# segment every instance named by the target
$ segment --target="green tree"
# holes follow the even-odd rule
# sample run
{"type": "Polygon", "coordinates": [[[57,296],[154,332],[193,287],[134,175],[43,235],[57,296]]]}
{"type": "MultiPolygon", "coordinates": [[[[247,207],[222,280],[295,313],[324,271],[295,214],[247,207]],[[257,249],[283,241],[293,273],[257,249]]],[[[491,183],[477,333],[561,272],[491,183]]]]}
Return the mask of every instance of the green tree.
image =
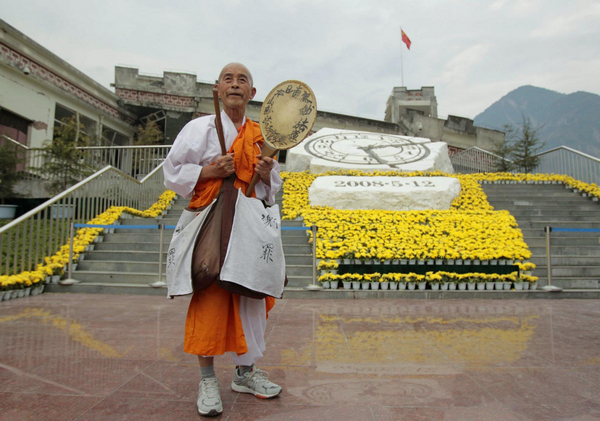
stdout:
{"type": "Polygon", "coordinates": [[[514,167],[511,156],[514,146],[516,131],[514,127],[508,124],[507,124],[502,127],[505,134],[504,140],[499,140],[494,142],[494,147],[493,152],[498,157],[495,163],[495,170],[501,172],[508,172],[512,171],[514,167]]]}
{"type": "MultiPolygon", "coordinates": [[[[136,138],[133,145],[140,146],[151,146],[163,144],[164,135],[161,129],[155,121],[148,121],[142,125],[138,125],[136,132],[136,138]]],[[[132,171],[133,175],[136,176],[147,174],[156,164],[153,160],[154,155],[148,147],[143,149],[136,149],[132,151],[133,155],[132,162],[133,166],[132,171]]]]}
{"type": "Polygon", "coordinates": [[[54,136],[53,140],[46,140],[43,144],[44,164],[36,171],[49,180],[47,187],[51,194],[55,195],[65,190],[71,185],[80,181],[93,173],[93,169],[84,162],[84,152],[76,148],[90,145],[90,138],[85,134],[83,125],[77,122],[77,116],[63,119],[63,125],[55,125],[54,136]]]}
{"type": "Polygon", "coordinates": [[[14,187],[17,182],[21,180],[21,173],[17,171],[17,165],[24,162],[24,158],[20,155],[16,145],[6,143],[0,147],[0,203],[5,204],[5,199],[19,197],[18,193],[14,191],[14,187]]]}
{"type": "Polygon", "coordinates": [[[162,144],[164,136],[162,131],[156,122],[152,121],[147,121],[147,123],[142,125],[138,125],[136,133],[136,139],[134,143],[136,145],[155,145],[162,144]]]}
{"type": "Polygon", "coordinates": [[[538,155],[544,144],[538,135],[542,127],[534,127],[529,118],[522,115],[522,123],[515,129],[515,138],[511,155],[515,168],[528,174],[538,166],[540,157],[538,155]]]}

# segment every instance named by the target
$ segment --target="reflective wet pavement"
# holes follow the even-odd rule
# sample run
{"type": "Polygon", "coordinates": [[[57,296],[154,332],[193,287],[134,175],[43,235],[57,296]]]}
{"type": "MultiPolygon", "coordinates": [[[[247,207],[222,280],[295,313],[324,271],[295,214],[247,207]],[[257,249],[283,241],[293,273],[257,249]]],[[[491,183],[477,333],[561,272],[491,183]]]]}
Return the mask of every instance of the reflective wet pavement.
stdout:
{"type": "MultiPolygon", "coordinates": [[[[284,388],[281,397],[267,401],[230,391],[233,367],[229,356],[217,357],[216,363],[224,406],[223,420],[554,420],[600,420],[600,301],[594,300],[307,300],[283,299],[274,307],[266,329],[267,351],[259,366],[284,388]]],[[[173,420],[198,419],[195,405],[199,376],[196,358],[183,352],[183,330],[188,298],[169,300],[160,297],[89,294],[44,294],[0,303],[0,420],[173,420]]]]}

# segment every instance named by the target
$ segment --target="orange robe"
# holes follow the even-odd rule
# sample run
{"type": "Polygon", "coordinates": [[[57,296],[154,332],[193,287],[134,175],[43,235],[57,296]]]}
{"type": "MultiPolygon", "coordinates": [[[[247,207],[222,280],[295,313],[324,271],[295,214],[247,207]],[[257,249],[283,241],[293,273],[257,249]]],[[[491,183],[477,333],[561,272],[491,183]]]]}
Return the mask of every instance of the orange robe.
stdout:
{"type": "MultiPolygon", "coordinates": [[[[214,283],[209,287],[193,295],[188,310],[185,329],[184,351],[191,354],[206,356],[222,355],[226,352],[234,352],[241,356],[248,351],[239,312],[239,295],[230,293],[214,283]]],[[[258,124],[246,118],[246,123],[238,130],[238,134],[229,151],[234,153],[234,161],[236,176],[234,186],[241,189],[244,194],[254,172],[254,168],[264,141],[258,124]]],[[[200,181],[196,185],[194,195],[190,202],[190,208],[197,208],[208,205],[216,198],[222,185],[223,179],[211,179],[200,181]]],[[[269,311],[274,305],[275,299],[268,296],[265,300],[267,316],[269,311]]]]}

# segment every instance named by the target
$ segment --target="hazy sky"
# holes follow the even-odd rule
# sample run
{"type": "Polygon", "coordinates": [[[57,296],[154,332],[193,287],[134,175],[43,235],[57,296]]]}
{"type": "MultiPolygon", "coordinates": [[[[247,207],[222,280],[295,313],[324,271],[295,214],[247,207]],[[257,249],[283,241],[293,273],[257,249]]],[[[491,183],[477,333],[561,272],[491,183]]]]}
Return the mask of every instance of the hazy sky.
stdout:
{"type": "Polygon", "coordinates": [[[317,98],[319,109],[352,115],[383,119],[386,101],[394,86],[401,86],[400,48],[404,63],[404,85],[411,89],[434,85],[441,116],[458,115],[472,118],[511,90],[529,84],[565,93],[581,90],[600,94],[600,0],[423,0],[419,1],[397,0],[274,0],[166,1],[144,0],[92,1],[80,0],[26,1],[0,0],[0,17],[19,30],[105,86],[114,81],[114,65],[138,66],[140,73],[161,74],[165,69],[195,73],[199,80],[213,82],[224,64],[241,60],[253,72],[258,100],[262,100],[272,87],[286,79],[302,80],[311,86],[317,98]],[[413,42],[409,52],[401,42],[400,25],[413,42]]]}

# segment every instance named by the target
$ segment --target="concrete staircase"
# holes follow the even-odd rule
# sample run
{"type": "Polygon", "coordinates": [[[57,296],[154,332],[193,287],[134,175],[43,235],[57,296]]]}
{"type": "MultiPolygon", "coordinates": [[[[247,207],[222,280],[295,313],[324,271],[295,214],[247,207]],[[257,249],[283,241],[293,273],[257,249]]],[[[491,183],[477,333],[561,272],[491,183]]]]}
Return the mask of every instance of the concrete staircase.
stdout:
{"type": "MultiPolygon", "coordinates": [[[[77,292],[134,293],[166,295],[166,288],[151,288],[150,284],[158,281],[159,241],[160,235],[158,230],[136,229],[132,226],[162,224],[174,226],[190,200],[178,199],[162,219],[133,218],[121,219],[120,224],[125,227],[132,225],[131,229],[124,228],[115,230],[114,234],[104,234],[102,242],[94,243],[94,250],[85,253],[85,258],[78,263],[77,268],[72,277],[82,283],[67,289],[77,292]]],[[[282,234],[289,288],[302,288],[312,282],[312,248],[304,231],[289,231],[283,230],[282,234]]],[[[165,230],[163,236],[163,280],[165,280],[166,261],[167,253],[173,230],[165,230]]],[[[282,226],[302,226],[302,221],[282,221],[282,226]]],[[[281,207],[281,192],[276,198],[281,207]]]]}
{"type": "MultiPolygon", "coordinates": [[[[507,209],[516,219],[532,254],[531,261],[537,265],[534,275],[539,276],[541,285],[547,284],[547,271],[544,227],[589,228],[600,228],[600,205],[560,185],[496,184],[483,184],[483,188],[495,210],[507,209]]],[[[150,284],[158,281],[159,234],[157,230],[123,229],[105,235],[102,242],[94,244],[95,250],[86,253],[72,277],[83,282],[73,286],[47,285],[50,292],[88,292],[166,295],[166,288],[152,288],[150,284]]],[[[570,233],[554,232],[552,236],[552,268],[553,284],[570,290],[589,290],[600,291],[600,235],[596,233],[570,233]]],[[[304,231],[283,231],[282,235],[289,282],[286,296],[299,298],[306,296],[314,297],[313,293],[300,290],[312,282],[312,248],[304,231]]],[[[180,198],[162,219],[131,218],[120,220],[123,226],[163,224],[175,225],[188,201],[180,198]]],[[[382,292],[372,291],[348,292],[326,290],[317,296],[324,298],[381,298],[382,292]]],[[[163,238],[163,281],[168,247],[173,230],[165,230],[163,238]]],[[[302,226],[302,221],[282,221],[282,226],[302,226]]],[[[433,298],[446,298],[447,294],[427,292],[433,298]]],[[[478,298],[491,298],[495,294],[471,294],[478,298]]],[[[276,199],[281,206],[281,192],[276,199]]],[[[406,294],[394,294],[403,298],[406,294]]],[[[502,292],[495,295],[507,294],[502,292]]]]}
{"type": "MultiPolygon", "coordinates": [[[[508,210],[515,218],[532,253],[531,261],[538,267],[532,273],[540,278],[540,285],[547,285],[547,267],[545,226],[556,228],[600,228],[600,204],[560,184],[483,184],[482,187],[488,197],[489,202],[497,210],[508,210]]],[[[564,232],[552,232],[551,237],[551,250],[552,284],[567,289],[598,289],[600,277],[600,233],[564,232]]]]}

